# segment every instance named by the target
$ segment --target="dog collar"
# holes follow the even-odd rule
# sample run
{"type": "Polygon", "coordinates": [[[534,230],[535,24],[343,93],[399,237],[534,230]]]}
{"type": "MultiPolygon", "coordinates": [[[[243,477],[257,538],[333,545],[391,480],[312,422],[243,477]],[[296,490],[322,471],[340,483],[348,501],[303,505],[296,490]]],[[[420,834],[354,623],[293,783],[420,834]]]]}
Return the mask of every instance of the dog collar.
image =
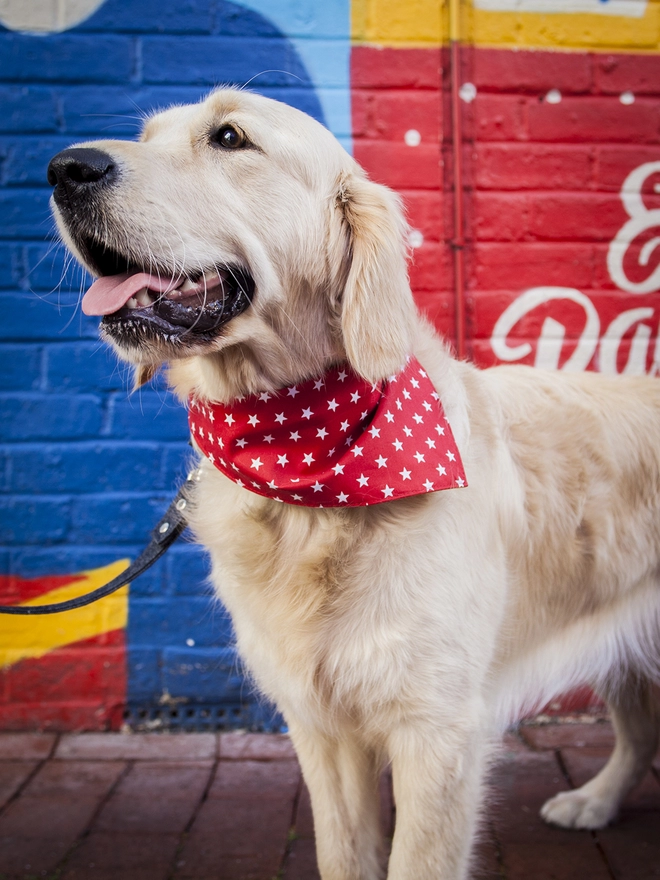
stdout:
{"type": "Polygon", "coordinates": [[[189,423],[192,439],[204,456],[227,477],[246,489],[281,502],[310,507],[364,506],[467,485],[461,458],[438,396],[429,378],[416,359],[410,358],[401,373],[373,385],[362,380],[345,363],[332,368],[321,377],[278,390],[239,398],[228,404],[189,398],[189,423]]]}

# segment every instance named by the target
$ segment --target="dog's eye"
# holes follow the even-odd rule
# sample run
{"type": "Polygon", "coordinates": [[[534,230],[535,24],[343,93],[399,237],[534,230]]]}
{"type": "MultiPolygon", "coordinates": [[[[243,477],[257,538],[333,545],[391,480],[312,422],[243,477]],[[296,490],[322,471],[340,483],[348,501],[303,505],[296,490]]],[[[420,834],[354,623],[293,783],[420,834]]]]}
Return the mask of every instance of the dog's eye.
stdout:
{"type": "Polygon", "coordinates": [[[232,150],[239,149],[247,144],[247,140],[244,134],[232,126],[227,125],[222,127],[212,134],[211,139],[213,144],[222,148],[232,150]]]}

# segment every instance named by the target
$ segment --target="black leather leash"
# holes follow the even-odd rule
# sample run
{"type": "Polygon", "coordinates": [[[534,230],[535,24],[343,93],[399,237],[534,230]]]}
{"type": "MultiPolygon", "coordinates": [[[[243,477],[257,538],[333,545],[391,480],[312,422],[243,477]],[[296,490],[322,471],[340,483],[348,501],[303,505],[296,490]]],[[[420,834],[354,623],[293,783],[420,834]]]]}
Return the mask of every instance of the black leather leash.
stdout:
{"type": "Polygon", "coordinates": [[[199,480],[199,470],[193,470],[167,509],[164,515],[152,531],[150,543],[127,569],[108,583],[82,596],[59,603],[39,605],[0,605],[0,614],[29,615],[40,615],[57,613],[72,610],[92,603],[109,595],[137,578],[152,566],[168,549],[186,528],[187,522],[185,511],[189,503],[187,496],[187,483],[199,480]]]}

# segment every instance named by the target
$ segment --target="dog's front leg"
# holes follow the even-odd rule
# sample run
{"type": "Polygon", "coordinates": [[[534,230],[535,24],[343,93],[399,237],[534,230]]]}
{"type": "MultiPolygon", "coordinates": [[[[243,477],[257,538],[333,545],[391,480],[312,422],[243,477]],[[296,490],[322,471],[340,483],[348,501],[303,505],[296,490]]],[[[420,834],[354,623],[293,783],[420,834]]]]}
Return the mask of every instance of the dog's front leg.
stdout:
{"type": "Polygon", "coordinates": [[[342,731],[341,737],[330,737],[315,731],[308,731],[290,722],[290,733],[300,761],[304,778],[310,792],[314,821],[318,865],[323,880],[379,880],[384,876],[383,835],[380,827],[379,794],[378,786],[380,766],[374,754],[362,747],[352,733],[342,731]]]}
{"type": "Polygon", "coordinates": [[[396,809],[396,824],[387,880],[464,880],[467,876],[470,854],[478,816],[486,743],[486,739],[476,726],[461,724],[437,726],[420,723],[399,727],[389,739],[396,809]]]}

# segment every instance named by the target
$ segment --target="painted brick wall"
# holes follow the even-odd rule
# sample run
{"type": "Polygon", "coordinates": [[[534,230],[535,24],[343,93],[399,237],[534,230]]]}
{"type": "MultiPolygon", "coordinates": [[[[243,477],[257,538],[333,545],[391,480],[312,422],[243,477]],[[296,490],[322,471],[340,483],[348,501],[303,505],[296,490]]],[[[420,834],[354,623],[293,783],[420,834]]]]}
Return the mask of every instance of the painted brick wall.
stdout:
{"type": "MultiPolygon", "coordinates": [[[[186,467],[186,416],[159,382],[131,397],[129,375],[98,342],[96,321],[82,316],[77,304],[87,281],[53,241],[45,171],[50,156],[72,142],[97,137],[134,137],[143,113],[174,102],[195,101],[218,82],[243,84],[305,110],[327,124],[375,178],[403,195],[412,228],[411,280],[417,301],[447,338],[454,338],[453,197],[446,7],[437,0],[242,0],[96,0],[97,11],[59,32],[19,33],[6,17],[11,0],[0,13],[0,105],[0,601],[27,602],[81,592],[133,559],[186,467]]],[[[634,2],[634,16],[609,15],[605,0],[576,15],[554,14],[549,0],[529,1],[523,14],[508,0],[467,0],[462,5],[462,64],[465,184],[468,352],[481,366],[503,361],[615,372],[657,372],[660,307],[660,0],[634,2]]],[[[181,542],[148,574],[85,617],[53,620],[38,630],[0,617],[0,727],[103,728],[120,724],[126,707],[133,725],[277,725],[241,675],[227,615],[208,595],[204,555],[181,542]]]]}
{"type": "MultiPolygon", "coordinates": [[[[258,12],[259,2],[243,5],[215,0],[106,0],[95,13],[64,33],[28,34],[0,29],[0,368],[2,372],[0,470],[0,602],[24,602],[65,589],[83,591],[88,573],[136,556],[185,471],[188,457],[186,414],[158,382],[132,396],[130,373],[98,342],[97,320],[83,317],[77,304],[88,281],[54,242],[45,169],[51,156],[73,142],[98,137],[135,137],[142,114],[175,102],[196,101],[218,82],[244,85],[294,105],[320,119],[332,118],[337,136],[347,138],[351,127],[342,121],[342,93],[347,97],[348,48],[345,7],[339,2],[306,18],[296,4],[271,4],[268,18],[258,12]],[[313,67],[322,87],[316,88],[302,59],[314,47],[313,67]],[[287,19],[287,35],[274,23],[278,17],[287,19]]],[[[126,704],[135,723],[268,724],[270,709],[256,703],[234,652],[229,618],[208,594],[204,554],[181,541],[151,571],[131,585],[122,618],[101,603],[91,609],[90,638],[80,639],[81,623],[68,615],[50,619],[38,632],[24,619],[0,618],[0,727],[117,727],[126,704]]]]}

